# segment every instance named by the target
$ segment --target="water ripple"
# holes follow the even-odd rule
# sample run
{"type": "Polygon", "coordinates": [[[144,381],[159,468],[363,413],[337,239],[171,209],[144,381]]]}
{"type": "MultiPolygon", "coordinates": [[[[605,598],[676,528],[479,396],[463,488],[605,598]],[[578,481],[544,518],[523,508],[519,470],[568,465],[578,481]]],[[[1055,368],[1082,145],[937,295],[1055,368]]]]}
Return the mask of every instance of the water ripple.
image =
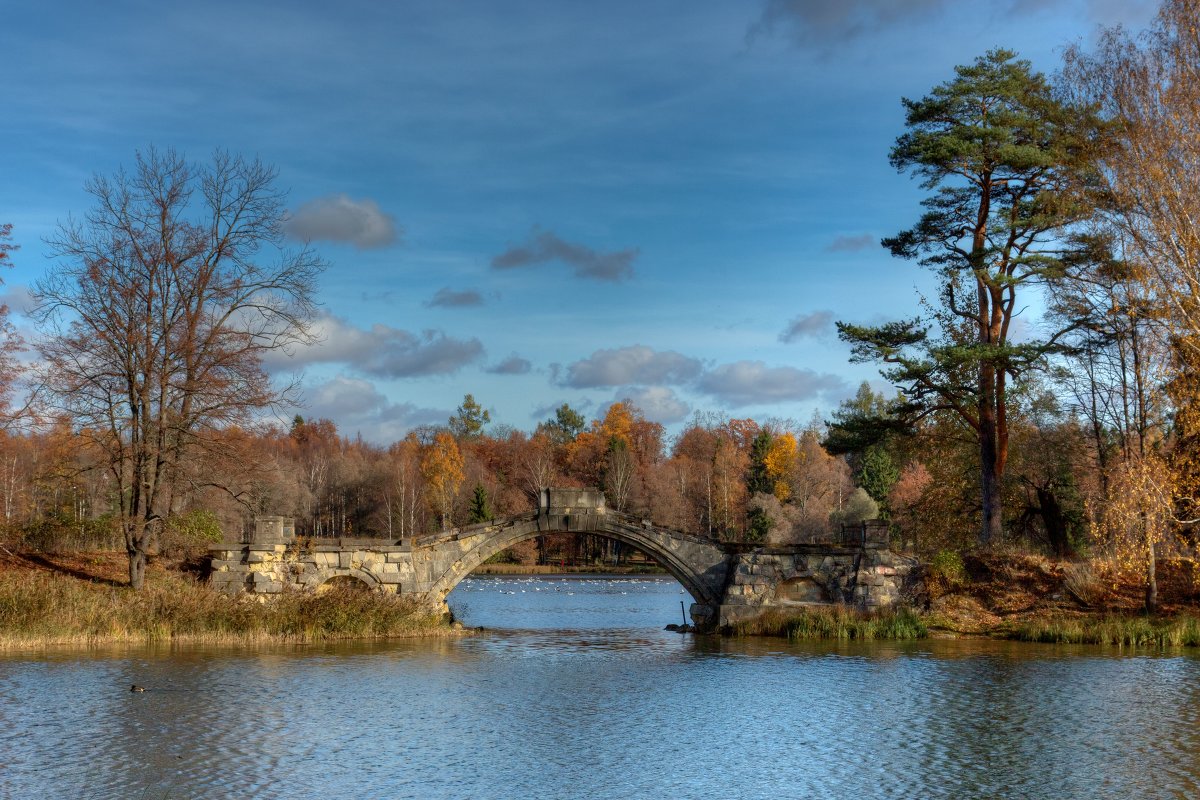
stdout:
{"type": "Polygon", "coordinates": [[[993,798],[1190,797],[1200,795],[1200,661],[1191,656],[1125,657],[1103,651],[978,642],[796,644],[682,636],[660,630],[678,614],[679,585],[657,579],[503,579],[463,583],[467,621],[506,629],[466,639],[302,647],[116,650],[0,660],[0,798],[459,798],[736,797],[993,798]],[[145,694],[127,691],[132,682],[149,687],[145,694]]]}

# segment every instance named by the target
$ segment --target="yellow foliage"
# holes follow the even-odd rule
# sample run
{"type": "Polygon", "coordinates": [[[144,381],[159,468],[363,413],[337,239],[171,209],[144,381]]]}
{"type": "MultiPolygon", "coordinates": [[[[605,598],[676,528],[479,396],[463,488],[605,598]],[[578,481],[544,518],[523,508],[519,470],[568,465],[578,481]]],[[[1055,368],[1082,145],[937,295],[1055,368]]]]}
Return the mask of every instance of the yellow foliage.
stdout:
{"type": "Polygon", "coordinates": [[[606,442],[616,439],[621,441],[627,446],[632,445],[633,415],[627,404],[623,402],[615,402],[610,406],[600,427],[600,431],[604,437],[606,442]]]}
{"type": "Polygon", "coordinates": [[[787,479],[797,464],[798,450],[796,439],[791,433],[785,432],[775,437],[764,459],[764,463],[768,476],[774,479],[773,491],[775,496],[781,503],[787,501],[791,495],[791,487],[787,479]]]}
{"type": "Polygon", "coordinates": [[[1154,547],[1167,541],[1171,530],[1172,516],[1172,477],[1163,460],[1151,455],[1141,458],[1131,458],[1118,469],[1111,482],[1107,505],[1101,518],[1093,522],[1093,535],[1104,547],[1109,562],[1116,573],[1125,576],[1143,575],[1154,556],[1154,547]]]}
{"type": "Polygon", "coordinates": [[[1177,498],[1177,482],[1167,463],[1156,455],[1151,454],[1141,457],[1132,457],[1119,467],[1110,484],[1108,500],[1103,516],[1093,523],[1093,535],[1101,544],[1105,558],[1114,576],[1122,578],[1144,578],[1147,608],[1154,610],[1157,593],[1156,562],[1158,558],[1168,555],[1194,562],[1188,548],[1181,548],[1176,538],[1175,506],[1177,498]]]}
{"type": "Polygon", "coordinates": [[[453,511],[454,502],[465,476],[464,472],[465,460],[454,437],[448,433],[442,432],[436,435],[434,441],[427,449],[421,461],[421,470],[426,482],[433,509],[441,518],[443,527],[445,527],[453,511]]]}

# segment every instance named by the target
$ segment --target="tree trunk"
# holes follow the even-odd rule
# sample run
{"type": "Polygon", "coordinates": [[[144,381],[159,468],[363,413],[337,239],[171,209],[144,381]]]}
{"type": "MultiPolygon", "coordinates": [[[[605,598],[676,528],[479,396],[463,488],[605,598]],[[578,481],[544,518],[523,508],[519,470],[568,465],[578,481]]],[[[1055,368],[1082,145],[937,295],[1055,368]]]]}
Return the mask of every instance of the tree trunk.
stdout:
{"type": "Polygon", "coordinates": [[[1071,546],[1061,506],[1052,490],[1036,487],[1039,506],[1039,511],[1046,529],[1048,539],[1052,550],[1057,557],[1064,558],[1071,555],[1071,546]]]}
{"type": "Polygon", "coordinates": [[[129,572],[130,586],[135,590],[141,590],[144,585],[147,556],[143,548],[134,547],[129,549],[128,553],[129,559],[129,572]]]}
{"type": "Polygon", "coordinates": [[[1145,609],[1148,614],[1153,614],[1157,608],[1156,556],[1154,542],[1149,540],[1148,545],[1148,555],[1146,567],[1145,609]]]}
{"type": "Polygon", "coordinates": [[[1002,513],[1001,476],[999,466],[995,401],[994,369],[988,365],[980,366],[979,427],[978,434],[980,450],[982,522],[979,543],[984,549],[1001,540],[1002,536],[1002,513]]]}

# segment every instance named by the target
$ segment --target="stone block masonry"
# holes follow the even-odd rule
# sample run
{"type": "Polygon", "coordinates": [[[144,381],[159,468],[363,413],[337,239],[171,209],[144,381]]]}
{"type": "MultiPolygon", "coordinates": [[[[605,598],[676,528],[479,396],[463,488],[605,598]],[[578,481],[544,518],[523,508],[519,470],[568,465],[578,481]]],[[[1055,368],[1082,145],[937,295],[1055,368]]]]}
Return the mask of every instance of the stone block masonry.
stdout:
{"type": "Polygon", "coordinates": [[[786,548],[730,549],[714,541],[654,526],[651,522],[609,510],[598,490],[544,489],[537,512],[415,538],[407,543],[383,540],[296,541],[290,520],[276,517],[257,525],[249,543],[212,548],[212,586],[231,595],[246,593],[264,597],[290,590],[317,590],[333,581],[357,580],[371,589],[414,596],[435,609],[445,610],[445,598],[459,581],[493,555],[518,543],[552,531],[589,532],[621,541],[647,553],[683,585],[693,597],[692,620],[701,631],[751,618],[768,608],[822,604],[847,604],[868,610],[892,605],[899,599],[902,583],[917,562],[892,553],[877,539],[865,538],[859,546],[801,545],[786,548]]]}

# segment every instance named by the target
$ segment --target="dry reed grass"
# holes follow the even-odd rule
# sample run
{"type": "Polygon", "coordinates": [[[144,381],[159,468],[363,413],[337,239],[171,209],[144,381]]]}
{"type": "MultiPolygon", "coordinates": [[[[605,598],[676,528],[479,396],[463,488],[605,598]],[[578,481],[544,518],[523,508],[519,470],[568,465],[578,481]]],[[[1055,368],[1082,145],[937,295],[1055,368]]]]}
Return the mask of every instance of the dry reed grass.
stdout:
{"type": "Polygon", "coordinates": [[[861,612],[842,606],[830,606],[799,609],[770,609],[754,619],[732,625],[729,632],[739,636],[776,636],[794,639],[881,640],[907,640],[924,638],[928,632],[924,623],[918,615],[906,608],[869,613],[861,612]]]}
{"type": "Polygon", "coordinates": [[[54,572],[9,570],[0,572],[0,650],[50,644],[143,643],[178,641],[213,643],[236,642],[308,642],[341,639],[386,638],[444,633],[451,629],[441,617],[405,598],[372,592],[332,591],[321,594],[287,593],[266,603],[247,598],[229,598],[186,576],[170,572],[156,577],[141,592],[106,582],[92,582],[54,572]]]}

